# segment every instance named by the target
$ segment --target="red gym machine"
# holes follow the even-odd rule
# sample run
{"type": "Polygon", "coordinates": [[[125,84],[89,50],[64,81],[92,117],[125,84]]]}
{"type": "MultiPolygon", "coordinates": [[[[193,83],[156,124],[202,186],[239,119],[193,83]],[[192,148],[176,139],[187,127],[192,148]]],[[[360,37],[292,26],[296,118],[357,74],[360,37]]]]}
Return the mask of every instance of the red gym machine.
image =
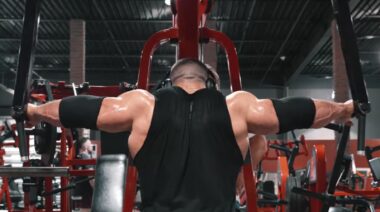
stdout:
{"type": "MultiPolygon", "coordinates": [[[[160,31],[151,36],[146,43],[142,52],[137,87],[143,89],[148,89],[151,59],[155,49],[161,44],[168,41],[178,42],[178,46],[177,59],[184,58],[199,58],[199,42],[212,41],[221,45],[224,49],[227,55],[229,73],[232,91],[236,91],[241,89],[240,73],[238,59],[234,44],[227,36],[220,32],[206,28],[206,21],[207,13],[211,10],[212,0],[172,0],[171,5],[173,16],[173,26],[168,29],[160,31]]],[[[41,4],[41,0],[26,0],[25,14],[21,44],[13,105],[13,115],[16,121],[16,125],[18,134],[20,154],[22,159],[27,167],[29,158],[28,149],[28,140],[24,129],[25,113],[25,105],[29,102],[30,92],[29,88],[30,84],[29,80],[33,63],[33,59],[34,51],[37,40],[39,13],[41,4]]],[[[124,211],[132,211],[134,204],[137,174],[135,167],[129,166],[124,203],[124,211]]],[[[244,175],[247,188],[254,188],[255,184],[253,178],[251,166],[248,163],[244,168],[244,175]]],[[[248,203],[249,211],[256,211],[256,198],[253,189],[247,189],[248,203]]],[[[54,98],[61,98],[66,95],[65,89],[56,89],[54,98]]],[[[117,92],[107,92],[116,89],[110,87],[103,90],[108,90],[100,95],[111,96],[117,92]]],[[[61,137],[61,151],[65,154],[65,138],[61,137]]],[[[67,197],[63,197],[62,202],[68,202],[67,197]]],[[[98,92],[89,92],[89,94],[99,95],[98,92]]],[[[73,163],[64,162],[63,165],[72,165],[73,163]]],[[[63,179],[64,184],[61,186],[67,186],[67,182],[63,179]]],[[[62,205],[62,211],[66,211],[66,207],[62,205]]]]}
{"type": "MultiPolygon", "coordinates": [[[[240,73],[237,53],[233,43],[227,36],[220,32],[207,28],[206,23],[207,14],[211,9],[213,0],[172,0],[171,5],[173,16],[173,24],[171,28],[159,31],[150,37],[147,41],[142,52],[138,77],[137,87],[143,89],[148,89],[151,62],[151,58],[156,48],[161,44],[169,41],[178,43],[176,59],[185,58],[199,58],[199,42],[211,41],[218,43],[225,51],[227,56],[229,75],[231,86],[231,91],[236,91],[241,89],[240,73]]],[[[21,44],[13,105],[13,114],[16,121],[16,127],[18,132],[20,153],[22,160],[28,165],[28,142],[24,127],[25,115],[25,106],[29,101],[30,93],[29,88],[30,84],[29,80],[33,62],[33,55],[37,38],[39,12],[41,0],[27,0],[26,5],[25,14],[21,44]]],[[[364,142],[365,114],[369,112],[369,104],[361,71],[357,53],[357,47],[352,45],[355,41],[352,25],[347,19],[349,16],[349,10],[340,8],[345,3],[339,0],[333,0],[333,7],[336,12],[337,22],[341,34],[342,42],[342,46],[350,51],[343,51],[346,62],[348,77],[350,82],[351,92],[357,109],[356,114],[359,120],[359,138],[358,149],[363,153],[365,144],[364,142]]],[[[251,164],[247,164],[243,166],[244,173],[244,177],[247,194],[247,201],[248,211],[252,212],[259,211],[256,204],[257,200],[255,179],[253,175],[251,164]]],[[[124,202],[124,211],[132,211],[134,204],[137,174],[136,169],[129,165],[124,202]]],[[[337,179],[337,173],[333,172],[327,191],[329,195],[333,195],[336,188],[333,184],[337,179]]],[[[320,147],[315,147],[315,151],[316,157],[315,162],[319,164],[320,158],[320,154],[324,149],[320,147]]],[[[315,188],[311,187],[310,190],[320,191],[324,190],[324,186],[317,183],[315,188]]],[[[61,151],[66,151],[65,141],[61,140],[61,151]]],[[[327,210],[331,203],[322,205],[322,209],[327,210]]],[[[105,91],[104,96],[112,95],[105,91]]],[[[62,211],[68,209],[62,206],[62,211]]],[[[316,172],[318,177],[320,173],[316,172]]]]}
{"type": "MultiPolygon", "coordinates": [[[[173,15],[172,22],[172,27],[168,29],[162,30],[152,35],[147,41],[144,46],[141,57],[137,86],[142,89],[148,89],[151,61],[152,56],[157,47],[162,44],[169,41],[178,43],[176,59],[187,58],[192,58],[199,59],[199,43],[205,41],[210,41],[218,43],[224,50],[227,56],[229,75],[231,87],[231,91],[236,91],[241,90],[240,70],[237,53],[234,45],[231,39],[221,32],[207,28],[206,23],[207,14],[211,9],[213,0],[171,0],[171,7],[173,15]]],[[[137,172],[135,167],[129,167],[128,172],[125,205],[125,211],[132,211],[134,204],[134,196],[136,188],[137,172]]],[[[244,176],[246,188],[256,188],[253,176],[252,168],[250,164],[244,165],[244,176]]],[[[254,189],[247,189],[247,199],[248,211],[257,211],[256,202],[256,194],[254,189]]]]}

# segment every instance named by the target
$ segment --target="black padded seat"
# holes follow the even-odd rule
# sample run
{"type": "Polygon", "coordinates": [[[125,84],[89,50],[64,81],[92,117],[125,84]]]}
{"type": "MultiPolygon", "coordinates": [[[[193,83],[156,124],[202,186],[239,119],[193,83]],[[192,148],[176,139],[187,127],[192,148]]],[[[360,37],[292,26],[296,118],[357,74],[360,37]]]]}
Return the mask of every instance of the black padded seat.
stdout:
{"type": "Polygon", "coordinates": [[[125,182],[127,171],[127,161],[125,155],[101,155],[97,160],[95,178],[95,186],[92,201],[91,212],[123,212],[123,202],[125,186],[125,182]]]}

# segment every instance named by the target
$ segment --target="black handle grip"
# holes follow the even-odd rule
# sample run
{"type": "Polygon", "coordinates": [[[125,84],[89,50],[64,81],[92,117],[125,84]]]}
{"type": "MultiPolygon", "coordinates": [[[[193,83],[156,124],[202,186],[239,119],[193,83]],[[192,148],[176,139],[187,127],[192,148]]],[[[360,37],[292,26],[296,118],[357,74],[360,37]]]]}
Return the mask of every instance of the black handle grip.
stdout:
{"type": "Polygon", "coordinates": [[[357,150],[357,154],[360,155],[364,156],[365,154],[365,131],[366,121],[366,117],[365,115],[362,115],[358,116],[358,137],[357,150]]]}
{"type": "Polygon", "coordinates": [[[286,153],[291,153],[291,150],[286,147],[281,146],[279,145],[273,144],[268,147],[282,151],[286,153]]]}
{"type": "Polygon", "coordinates": [[[343,126],[337,124],[331,123],[327,124],[324,128],[325,128],[336,131],[337,132],[342,133],[343,129],[343,126]]]}
{"type": "Polygon", "coordinates": [[[16,123],[16,128],[18,133],[19,145],[19,149],[22,163],[23,162],[25,162],[29,160],[28,147],[26,139],[26,135],[24,126],[24,122],[20,120],[17,120],[16,123]]]}
{"type": "Polygon", "coordinates": [[[44,192],[40,195],[45,197],[47,196],[59,193],[67,190],[74,189],[75,187],[75,185],[74,184],[70,184],[69,186],[62,188],[55,189],[50,192],[44,192]]]}

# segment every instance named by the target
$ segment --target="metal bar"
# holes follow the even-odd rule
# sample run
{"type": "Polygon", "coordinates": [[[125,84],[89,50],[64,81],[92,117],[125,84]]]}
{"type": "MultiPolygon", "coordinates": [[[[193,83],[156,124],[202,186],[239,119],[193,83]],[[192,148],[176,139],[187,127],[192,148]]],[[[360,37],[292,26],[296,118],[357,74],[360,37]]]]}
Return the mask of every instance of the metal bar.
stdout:
{"type": "Polygon", "coordinates": [[[298,11],[298,15],[292,26],[284,40],[279,49],[277,52],[276,56],[272,59],[271,63],[268,68],[261,80],[259,84],[263,84],[267,76],[278,59],[279,58],[288,42],[296,27],[300,21],[306,9],[309,4],[310,0],[307,0],[304,4],[300,11],[298,11]]]}
{"type": "Polygon", "coordinates": [[[356,35],[353,26],[351,18],[350,9],[347,1],[343,0],[332,0],[333,13],[334,13],[341,41],[342,52],[343,54],[346,67],[347,76],[349,81],[351,92],[352,98],[357,106],[357,110],[355,115],[358,117],[358,137],[357,152],[360,156],[365,154],[365,126],[366,114],[370,112],[370,104],[368,98],[367,91],[363,77],[360,61],[359,52],[357,44],[356,35]]]}
{"type": "Polygon", "coordinates": [[[69,165],[96,165],[96,159],[72,159],[74,160],[70,160],[66,163],[69,165]]]}
{"type": "Polygon", "coordinates": [[[133,165],[128,165],[127,174],[125,185],[126,186],[125,190],[124,205],[123,211],[125,212],[129,212],[133,210],[134,207],[135,195],[137,184],[137,175],[138,175],[136,167],[132,166],[133,165]]]}
{"type": "Polygon", "coordinates": [[[257,195],[255,191],[256,185],[256,181],[253,175],[253,171],[251,163],[247,163],[243,165],[243,169],[244,185],[246,189],[247,199],[247,204],[248,212],[253,212],[258,211],[257,204],[257,195]]]}
{"type": "Polygon", "coordinates": [[[337,149],[336,159],[334,165],[329,182],[327,189],[327,193],[332,195],[333,194],[334,194],[336,186],[340,176],[342,162],[346,148],[348,142],[348,138],[350,129],[350,126],[346,125],[345,124],[337,149]]]}
{"type": "MultiPolygon", "coordinates": [[[[91,55],[86,55],[86,58],[121,58],[119,57],[126,58],[139,58],[142,56],[138,55],[134,55],[128,54],[119,55],[99,54],[89,54],[91,55]]],[[[67,58],[71,55],[67,54],[35,54],[35,58],[67,58]]],[[[240,55],[239,58],[253,58],[260,57],[271,58],[276,56],[273,54],[243,54],[245,55],[240,55]]],[[[155,53],[154,58],[175,58],[175,55],[167,54],[156,54],[155,53]]],[[[9,57],[16,56],[16,54],[12,54],[0,53],[0,57],[9,57]]],[[[223,59],[226,57],[223,55],[218,55],[218,59],[223,59]]]]}
{"type": "Polygon", "coordinates": [[[224,34],[221,32],[214,30],[213,30],[206,28],[201,28],[200,30],[200,34],[202,38],[206,38],[210,39],[219,44],[224,48],[226,55],[228,61],[227,62],[229,72],[230,83],[231,87],[231,91],[236,91],[241,90],[241,82],[240,69],[239,62],[235,46],[234,45],[233,41],[224,34]]]}
{"type": "MultiPolygon", "coordinates": [[[[101,22],[105,21],[109,23],[134,23],[143,22],[163,24],[170,24],[172,23],[172,19],[103,19],[86,19],[85,17],[81,18],[87,21],[86,22],[90,23],[94,23],[101,22]]],[[[276,23],[281,24],[285,24],[293,21],[294,20],[274,19],[258,19],[254,20],[244,19],[227,19],[215,17],[209,17],[208,20],[211,20],[219,22],[234,23],[246,23],[248,22],[262,24],[271,24],[276,23]]],[[[42,18],[41,23],[66,23],[72,19],[43,19],[42,18]]],[[[19,22],[23,20],[20,18],[0,18],[0,22],[19,22]]],[[[313,23],[313,21],[303,21],[302,23],[308,24],[313,23]]]]}
{"type": "MultiPolygon", "coordinates": [[[[64,166],[68,166],[67,164],[66,154],[67,140],[65,134],[65,128],[61,128],[62,131],[60,140],[61,140],[60,144],[60,148],[61,152],[60,157],[61,165],[64,166]]],[[[61,210],[64,211],[68,211],[69,205],[69,200],[68,193],[67,191],[63,191],[60,196],[60,201],[61,210]]],[[[69,183],[68,178],[67,176],[62,176],[60,180],[61,180],[60,185],[61,183],[61,188],[67,187],[69,183]]],[[[69,167],[67,167],[69,172],[70,171],[72,170],[69,170],[69,167]]]]}
{"type": "Polygon", "coordinates": [[[0,176],[5,177],[28,177],[26,176],[35,177],[48,177],[61,176],[65,176],[65,177],[69,176],[68,167],[0,167],[0,176]]]}
{"type": "Polygon", "coordinates": [[[143,48],[141,55],[140,65],[139,68],[137,84],[138,88],[143,89],[148,89],[149,80],[151,63],[151,59],[153,54],[155,50],[159,45],[164,43],[170,40],[178,37],[178,30],[174,28],[170,28],[172,29],[167,29],[157,32],[150,37],[146,42],[143,48]]]}
{"type": "MultiPolygon", "coordinates": [[[[248,43],[271,43],[282,42],[282,40],[278,40],[270,39],[272,40],[260,39],[245,40],[247,39],[243,40],[233,40],[234,43],[242,43],[240,42],[248,43]]],[[[69,39],[59,38],[53,38],[45,37],[43,38],[39,38],[39,42],[69,42],[69,39]]],[[[137,39],[116,39],[112,41],[123,43],[139,43],[137,42],[145,43],[147,39],[135,40],[137,39]]],[[[0,42],[17,42],[21,40],[17,37],[0,37],[0,42]]],[[[87,39],[86,42],[112,42],[111,40],[107,39],[87,39]]],[[[292,42],[306,42],[306,40],[292,40],[292,42]]],[[[380,52],[375,52],[378,53],[380,52]]]]}
{"type": "Polygon", "coordinates": [[[198,18],[199,0],[176,0],[177,12],[178,41],[178,59],[185,58],[189,58],[198,59],[199,43],[199,36],[198,25],[199,23],[198,18]]]}
{"type": "MultiPolygon", "coordinates": [[[[314,166],[316,167],[316,181],[314,185],[310,185],[312,191],[318,193],[324,193],[326,190],[327,185],[326,178],[326,156],[325,145],[319,144],[315,144],[317,145],[313,145],[313,151],[312,155],[313,159],[315,162],[314,166]]],[[[313,198],[310,198],[310,204],[314,206],[311,208],[311,212],[320,212],[323,205],[321,201],[317,199],[313,198]]]]}
{"type": "Polygon", "coordinates": [[[357,45],[355,32],[351,21],[350,10],[347,2],[338,0],[332,0],[333,8],[338,27],[338,31],[340,35],[341,39],[342,50],[345,61],[347,71],[347,75],[350,83],[351,92],[353,99],[362,102],[368,103],[368,99],[362,73],[361,68],[360,60],[358,52],[359,52],[357,45]]]}
{"type": "Polygon", "coordinates": [[[70,176],[94,176],[95,174],[95,170],[91,170],[90,169],[86,170],[70,170],[69,172],[70,176]]]}

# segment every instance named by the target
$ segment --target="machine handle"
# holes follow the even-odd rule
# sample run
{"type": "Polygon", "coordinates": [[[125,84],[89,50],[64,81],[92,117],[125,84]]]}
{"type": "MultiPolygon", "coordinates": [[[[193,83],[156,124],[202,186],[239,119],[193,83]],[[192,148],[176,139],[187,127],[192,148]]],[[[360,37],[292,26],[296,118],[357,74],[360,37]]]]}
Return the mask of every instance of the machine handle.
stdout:
{"type": "Polygon", "coordinates": [[[332,123],[327,124],[324,128],[325,128],[336,131],[337,132],[342,133],[343,129],[344,128],[340,125],[332,123]]]}
{"type": "Polygon", "coordinates": [[[23,162],[25,162],[29,160],[28,147],[26,139],[26,136],[24,122],[22,121],[16,121],[16,128],[18,133],[19,145],[19,149],[22,163],[23,162]]]}
{"type": "Polygon", "coordinates": [[[357,150],[357,154],[363,156],[365,156],[365,133],[366,121],[366,117],[365,115],[361,115],[359,116],[358,117],[358,137],[357,150]]]}
{"type": "Polygon", "coordinates": [[[365,137],[365,115],[370,112],[370,104],[368,98],[367,89],[363,77],[360,61],[359,53],[356,36],[353,25],[351,17],[349,5],[347,0],[331,0],[334,15],[336,20],[338,31],[340,36],[342,52],[343,54],[346,67],[347,77],[348,77],[352,98],[355,102],[355,114],[357,117],[359,122],[358,129],[358,141],[357,150],[359,155],[364,155],[365,137]]]}

